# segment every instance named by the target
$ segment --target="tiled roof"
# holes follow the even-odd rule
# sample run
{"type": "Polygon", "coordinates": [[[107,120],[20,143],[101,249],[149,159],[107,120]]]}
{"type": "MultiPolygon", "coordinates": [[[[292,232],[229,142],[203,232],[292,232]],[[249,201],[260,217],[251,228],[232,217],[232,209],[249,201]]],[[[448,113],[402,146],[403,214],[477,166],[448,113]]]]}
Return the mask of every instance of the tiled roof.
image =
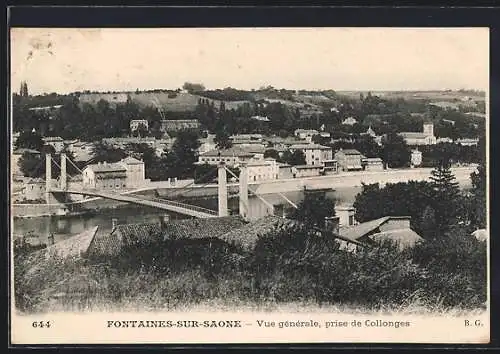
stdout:
{"type": "Polygon", "coordinates": [[[223,149],[219,150],[215,149],[207,152],[201,155],[202,156],[219,156],[220,152],[220,156],[224,157],[239,156],[251,156],[255,155],[251,153],[243,150],[244,149],[234,147],[233,148],[227,149],[223,149]]]}
{"type": "Polygon", "coordinates": [[[354,226],[344,228],[340,228],[340,234],[345,237],[350,239],[355,240],[373,231],[379,227],[391,217],[386,216],[381,218],[362,223],[354,226]]]}
{"type": "Polygon", "coordinates": [[[104,172],[126,172],[126,168],[122,165],[117,163],[108,163],[104,164],[92,164],[87,166],[92,169],[95,172],[99,172],[97,173],[104,172]]]}
{"type": "Polygon", "coordinates": [[[292,166],[295,167],[297,169],[320,169],[324,167],[321,165],[295,165],[297,166],[292,166]]]}
{"type": "Polygon", "coordinates": [[[290,147],[292,149],[314,149],[327,150],[331,150],[331,148],[329,147],[317,144],[295,144],[290,147]]]}
{"type": "Polygon", "coordinates": [[[228,217],[197,219],[192,219],[172,220],[166,223],[162,230],[161,223],[152,223],[134,224],[118,225],[112,233],[108,234],[97,234],[90,247],[90,254],[97,255],[116,255],[123,246],[136,246],[145,245],[170,239],[199,239],[216,238],[222,234],[246,224],[244,220],[239,216],[228,216],[228,217]]]}
{"type": "Polygon", "coordinates": [[[388,240],[394,242],[398,245],[401,250],[408,247],[413,247],[416,243],[424,240],[422,237],[412,230],[408,228],[403,229],[391,230],[382,232],[369,236],[370,239],[376,242],[380,242],[388,240]]]}
{"type": "Polygon", "coordinates": [[[143,164],[143,162],[130,156],[127,157],[121,160],[123,162],[127,164],[143,164]]]}
{"type": "Polygon", "coordinates": [[[345,237],[349,239],[356,240],[372,232],[377,230],[380,226],[386,222],[391,219],[407,219],[410,217],[402,216],[386,216],[384,217],[359,224],[357,225],[348,227],[340,228],[340,235],[345,237]]]}
{"type": "Polygon", "coordinates": [[[260,236],[262,236],[276,228],[284,228],[293,226],[295,223],[293,220],[282,218],[275,216],[267,216],[230,231],[220,236],[221,239],[230,244],[233,244],[239,246],[248,251],[252,250],[260,236]]]}
{"type": "Polygon", "coordinates": [[[339,150],[338,153],[342,153],[346,155],[361,155],[361,154],[358,150],[354,149],[341,149],[343,150],[339,150]]]}

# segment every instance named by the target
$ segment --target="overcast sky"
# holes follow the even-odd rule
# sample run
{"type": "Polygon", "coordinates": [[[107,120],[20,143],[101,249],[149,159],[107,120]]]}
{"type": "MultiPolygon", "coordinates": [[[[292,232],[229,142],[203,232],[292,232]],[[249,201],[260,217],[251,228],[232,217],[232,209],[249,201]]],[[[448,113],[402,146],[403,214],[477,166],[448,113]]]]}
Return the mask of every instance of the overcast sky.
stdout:
{"type": "Polygon", "coordinates": [[[271,85],[277,88],[300,89],[367,90],[416,90],[469,88],[487,90],[489,77],[489,32],[487,28],[420,29],[372,28],[284,28],[237,29],[222,28],[218,29],[11,29],[12,89],[18,92],[20,80],[27,80],[30,93],[56,92],[63,93],[85,90],[127,90],[181,87],[186,81],[203,83],[208,89],[230,87],[248,89],[271,85]]]}

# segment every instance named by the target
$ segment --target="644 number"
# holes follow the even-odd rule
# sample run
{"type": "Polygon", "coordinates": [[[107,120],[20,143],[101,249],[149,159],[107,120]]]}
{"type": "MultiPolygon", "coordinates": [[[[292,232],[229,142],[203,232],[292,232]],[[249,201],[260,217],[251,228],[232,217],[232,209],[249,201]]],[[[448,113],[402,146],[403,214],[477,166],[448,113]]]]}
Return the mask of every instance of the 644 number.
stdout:
{"type": "Polygon", "coordinates": [[[49,321],[36,321],[32,322],[32,327],[35,328],[50,328],[51,326],[51,322],[49,321]]]}

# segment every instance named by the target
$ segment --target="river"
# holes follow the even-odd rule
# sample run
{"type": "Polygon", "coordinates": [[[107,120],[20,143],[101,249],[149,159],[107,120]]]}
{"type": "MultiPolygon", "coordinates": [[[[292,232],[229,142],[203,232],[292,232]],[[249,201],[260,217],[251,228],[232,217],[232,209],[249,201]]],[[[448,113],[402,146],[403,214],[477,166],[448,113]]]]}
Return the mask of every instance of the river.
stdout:
{"type": "MultiPolygon", "coordinates": [[[[59,216],[53,216],[13,219],[13,234],[22,235],[32,232],[40,236],[43,241],[49,234],[53,234],[55,241],[59,241],[82,232],[96,226],[100,227],[98,232],[109,232],[112,228],[112,220],[117,219],[118,224],[157,222],[166,212],[161,210],[140,206],[131,205],[113,209],[105,209],[91,215],[59,216]]],[[[337,199],[339,204],[347,204],[353,202],[356,194],[361,190],[358,186],[329,192],[328,196],[337,199]]],[[[287,208],[291,208],[290,204],[279,194],[267,194],[260,196],[274,206],[274,215],[283,215],[287,208]]],[[[249,196],[249,218],[254,219],[266,215],[269,209],[263,201],[254,196],[249,196]]],[[[182,201],[214,210],[218,210],[218,202],[216,197],[207,197],[203,198],[196,198],[182,199],[182,201]]],[[[295,204],[303,200],[303,192],[288,192],[282,194],[295,204]]],[[[231,213],[236,215],[239,211],[239,200],[236,196],[228,199],[228,207],[231,213]]],[[[168,213],[171,219],[186,218],[186,216],[173,213],[168,213]]]]}

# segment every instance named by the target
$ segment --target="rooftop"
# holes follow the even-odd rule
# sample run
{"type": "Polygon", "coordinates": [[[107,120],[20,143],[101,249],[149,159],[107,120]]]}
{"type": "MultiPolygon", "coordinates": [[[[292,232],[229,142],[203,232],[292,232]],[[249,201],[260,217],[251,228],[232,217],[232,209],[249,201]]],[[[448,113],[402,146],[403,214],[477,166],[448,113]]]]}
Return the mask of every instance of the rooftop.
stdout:
{"type": "Polygon", "coordinates": [[[250,157],[254,156],[254,154],[237,147],[233,147],[229,149],[220,149],[222,150],[215,149],[202,154],[200,155],[203,156],[209,156],[207,157],[213,156],[232,157],[230,156],[246,157],[250,157]]]}
{"type": "Polygon", "coordinates": [[[358,150],[354,149],[342,149],[338,151],[338,153],[342,153],[346,155],[361,155],[361,154],[358,150]]]}
{"type": "Polygon", "coordinates": [[[99,163],[97,164],[91,164],[87,166],[89,168],[98,173],[111,172],[126,172],[126,167],[118,163],[99,163]]]}
{"type": "Polygon", "coordinates": [[[260,237],[277,228],[282,228],[289,227],[294,225],[294,221],[276,216],[267,216],[230,231],[220,236],[221,239],[230,244],[233,244],[239,246],[248,251],[252,250],[260,237]]]}
{"type": "Polygon", "coordinates": [[[200,219],[196,218],[192,219],[171,220],[165,223],[163,226],[159,223],[153,223],[131,224],[119,225],[110,233],[96,235],[90,247],[93,254],[100,255],[117,254],[123,246],[139,246],[167,240],[194,239],[208,239],[219,238],[219,236],[232,230],[246,225],[246,222],[239,216],[224,217],[200,219]]]}
{"type": "Polygon", "coordinates": [[[290,146],[290,149],[298,149],[307,150],[311,149],[318,150],[331,150],[331,148],[329,147],[317,144],[295,144],[290,146]]]}
{"type": "Polygon", "coordinates": [[[295,165],[297,166],[292,166],[295,167],[297,169],[320,169],[324,167],[320,165],[295,165]]]}
{"type": "Polygon", "coordinates": [[[410,216],[386,216],[381,218],[362,223],[353,226],[342,228],[340,230],[340,234],[345,237],[349,239],[356,240],[374,231],[389,220],[393,219],[410,219],[410,216]]]}
{"type": "Polygon", "coordinates": [[[131,165],[132,164],[144,164],[144,162],[137,159],[133,157],[129,156],[121,160],[121,162],[131,165]]]}

